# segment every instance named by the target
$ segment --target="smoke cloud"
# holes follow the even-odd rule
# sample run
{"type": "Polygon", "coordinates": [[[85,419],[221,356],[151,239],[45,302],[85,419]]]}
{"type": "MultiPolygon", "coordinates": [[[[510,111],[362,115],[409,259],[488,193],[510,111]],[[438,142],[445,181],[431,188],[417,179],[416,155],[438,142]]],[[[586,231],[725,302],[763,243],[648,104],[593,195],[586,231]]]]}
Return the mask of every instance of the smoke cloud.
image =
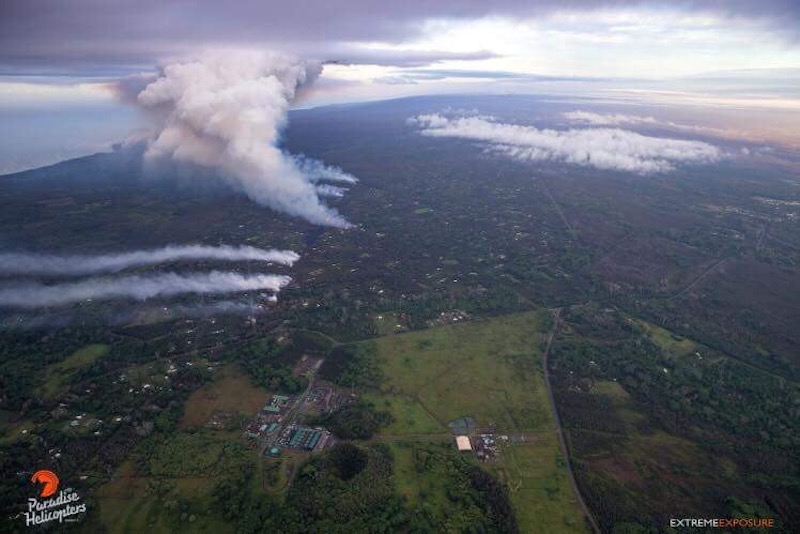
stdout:
{"type": "Polygon", "coordinates": [[[451,118],[438,114],[414,116],[410,122],[420,127],[423,135],[435,137],[450,137],[470,139],[486,142],[491,151],[516,159],[527,161],[558,161],[600,169],[634,172],[644,174],[672,171],[677,163],[710,163],[720,159],[723,153],[716,147],[705,142],[652,137],[617,128],[597,128],[560,130],[540,129],[534,127],[496,122],[488,117],[463,117],[451,118]]]}
{"type": "Polygon", "coordinates": [[[146,303],[136,306],[126,302],[123,310],[106,315],[87,314],[81,309],[60,309],[53,313],[44,313],[38,309],[27,311],[19,310],[4,314],[0,321],[0,329],[31,329],[47,327],[65,327],[78,324],[123,325],[138,324],[189,317],[196,318],[215,318],[226,315],[257,316],[267,313],[269,309],[267,305],[255,302],[249,303],[224,300],[207,304],[185,305],[153,305],[146,303]]]}
{"type": "Polygon", "coordinates": [[[46,255],[23,253],[0,253],[0,274],[61,275],[73,276],[106,272],[116,272],[135,266],[151,265],[179,260],[257,261],[292,266],[299,258],[299,254],[289,250],[268,250],[247,246],[238,247],[226,246],[215,247],[198,245],[188,246],[169,246],[158,249],[137,251],[125,253],[93,256],[67,255],[46,255]]]}
{"type": "Polygon", "coordinates": [[[209,273],[184,276],[172,273],[162,275],[144,276],[132,276],[113,278],[94,278],[75,282],[51,285],[32,283],[0,287],[0,306],[20,308],[32,308],[63,305],[91,299],[104,300],[123,298],[139,300],[190,293],[201,294],[224,294],[257,290],[277,292],[292,280],[288,276],[263,274],[246,276],[235,273],[214,271],[209,273]]]}
{"type": "Polygon", "coordinates": [[[301,88],[313,82],[321,71],[321,64],[298,61],[280,53],[230,52],[206,54],[201,61],[173,64],[164,68],[162,75],[137,95],[137,103],[157,117],[158,129],[145,155],[150,159],[167,158],[218,169],[226,180],[246,193],[252,200],[278,211],[303,218],[315,224],[345,228],[351,226],[336,210],[323,204],[314,183],[326,180],[354,183],[356,179],[337,169],[303,158],[294,157],[279,148],[280,135],[287,122],[287,111],[301,88]]]}
{"type": "Polygon", "coordinates": [[[128,305],[124,311],[114,314],[106,318],[109,324],[119,324],[124,325],[134,323],[141,323],[143,318],[147,322],[155,320],[167,320],[190,317],[199,318],[214,318],[224,315],[241,315],[254,316],[267,313],[268,309],[266,305],[258,303],[248,303],[224,300],[207,304],[183,305],[164,305],[152,306],[148,304],[137,306],[128,305]]]}
{"type": "Polygon", "coordinates": [[[261,304],[252,304],[230,301],[222,301],[206,305],[190,306],[181,305],[165,308],[165,313],[170,316],[189,317],[213,317],[222,314],[251,315],[257,315],[266,312],[267,308],[261,304]]]}

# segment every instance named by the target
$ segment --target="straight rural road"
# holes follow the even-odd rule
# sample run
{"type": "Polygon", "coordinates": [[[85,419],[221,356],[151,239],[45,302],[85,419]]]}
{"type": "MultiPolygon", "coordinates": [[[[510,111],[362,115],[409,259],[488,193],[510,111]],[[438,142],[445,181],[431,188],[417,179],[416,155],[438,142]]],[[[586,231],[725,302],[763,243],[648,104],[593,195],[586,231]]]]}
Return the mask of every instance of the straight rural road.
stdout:
{"type": "Polygon", "coordinates": [[[582,509],[587,520],[595,534],[600,534],[601,531],[583,498],[578,487],[574,474],[567,447],[563,429],[559,414],[555,403],[551,385],[548,364],[548,358],[552,343],[560,324],[561,307],[550,310],[553,315],[554,321],[553,327],[547,336],[547,342],[544,350],[542,353],[542,362],[544,381],[546,386],[548,397],[555,419],[557,427],[557,433],[562,455],[566,462],[568,476],[574,493],[582,509]]]}

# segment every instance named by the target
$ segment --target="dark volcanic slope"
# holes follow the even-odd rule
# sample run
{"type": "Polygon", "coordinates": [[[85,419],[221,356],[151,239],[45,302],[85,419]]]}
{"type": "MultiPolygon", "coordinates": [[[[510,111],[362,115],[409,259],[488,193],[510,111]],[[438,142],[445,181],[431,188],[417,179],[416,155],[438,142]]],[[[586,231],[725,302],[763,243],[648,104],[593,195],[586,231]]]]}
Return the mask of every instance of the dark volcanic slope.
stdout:
{"type": "MultiPolygon", "coordinates": [[[[362,180],[344,198],[333,202],[359,229],[346,232],[334,231],[276,214],[217,184],[197,169],[162,169],[143,173],[140,148],[95,156],[1,178],[0,242],[5,249],[66,250],[77,252],[116,250],[188,242],[247,244],[293,248],[304,256],[294,275],[303,291],[324,287],[326,292],[349,291],[369,309],[397,299],[497,299],[489,308],[514,309],[523,301],[551,306],[600,298],[615,303],[750,362],[797,378],[800,374],[800,277],[796,275],[800,249],[795,206],[772,202],[798,200],[797,177],[778,168],[734,158],[708,167],[686,167],[669,174],[645,176],[555,164],[524,164],[491,156],[471,141],[422,137],[406,121],[415,114],[451,109],[473,109],[508,121],[548,123],[557,111],[568,106],[529,97],[449,97],[442,96],[294,111],[286,138],[287,148],[338,165],[362,180]]],[[[417,306],[422,316],[437,307],[417,306]]]]}
{"type": "MultiPolygon", "coordinates": [[[[167,301],[86,303],[50,311],[73,328],[44,333],[22,329],[4,331],[5,358],[0,379],[3,408],[21,421],[32,406],[46,414],[57,407],[57,398],[38,406],[37,394],[47,368],[90,341],[110,344],[112,352],[75,380],[74,392],[105,391],[91,382],[104,375],[123,393],[128,386],[115,381],[126,366],[201,348],[209,354],[273,335],[277,328],[305,327],[345,341],[377,336],[376,315],[390,312],[402,330],[435,324],[443,312],[466,311],[472,318],[545,306],[563,308],[550,359],[555,395],[582,490],[603,527],[640,522],[661,531],[676,502],[696,516],[763,513],[797,520],[798,452],[797,382],[800,377],[800,186],[796,173],[757,158],[731,157],[716,165],[680,167],[673,173],[645,176],[549,163],[526,164],[492,156],[474,141],[422,137],[406,119],[445,108],[477,110],[505,121],[557,126],[557,113],[572,107],[531,97],[431,97],[292,112],[286,148],[339,166],[360,179],[342,199],[329,200],[357,227],[345,231],[315,226],[262,208],[199,169],[143,167],[141,146],[0,178],[0,248],[86,254],[193,243],[289,248],[303,256],[288,272],[295,281],[255,324],[230,315],[192,325],[161,312],[167,301]]],[[[107,473],[122,462],[137,438],[129,426],[95,449],[81,441],[69,452],[77,470],[94,461],[107,473]]],[[[214,262],[186,262],[149,269],[198,271],[215,267],[214,262]]],[[[30,468],[16,464],[39,452],[16,450],[7,456],[9,473],[30,468]]],[[[168,301],[193,306],[208,302],[188,296],[168,301]]],[[[243,263],[224,266],[246,273],[262,266],[243,263]]],[[[260,295],[239,295],[243,303],[258,301],[260,295]]],[[[179,416],[180,402],[163,402],[179,416]]],[[[185,393],[199,385],[189,379],[185,393]]]]}

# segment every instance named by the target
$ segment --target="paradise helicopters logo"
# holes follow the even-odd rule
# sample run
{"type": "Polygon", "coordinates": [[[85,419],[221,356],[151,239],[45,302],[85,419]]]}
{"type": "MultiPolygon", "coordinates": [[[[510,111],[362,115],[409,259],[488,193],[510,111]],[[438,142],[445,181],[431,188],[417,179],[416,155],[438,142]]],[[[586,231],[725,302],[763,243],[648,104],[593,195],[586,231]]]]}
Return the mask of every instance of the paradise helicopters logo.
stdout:
{"type": "Polygon", "coordinates": [[[81,502],[81,498],[71,487],[58,491],[60,480],[54,472],[49,470],[39,470],[34,473],[29,481],[33,484],[41,484],[41,490],[38,497],[28,498],[28,510],[24,513],[27,526],[37,526],[57,521],[61,523],[78,521],[80,515],[86,512],[86,504],[81,502]]]}

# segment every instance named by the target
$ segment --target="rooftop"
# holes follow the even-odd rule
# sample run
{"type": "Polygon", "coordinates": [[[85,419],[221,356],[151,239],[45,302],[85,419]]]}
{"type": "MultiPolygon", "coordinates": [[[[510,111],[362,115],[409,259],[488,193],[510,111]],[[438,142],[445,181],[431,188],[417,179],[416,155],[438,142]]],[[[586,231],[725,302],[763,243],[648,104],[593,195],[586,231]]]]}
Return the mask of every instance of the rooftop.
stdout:
{"type": "Polygon", "coordinates": [[[456,436],[456,446],[459,451],[472,451],[472,446],[469,437],[464,435],[456,436]]]}

